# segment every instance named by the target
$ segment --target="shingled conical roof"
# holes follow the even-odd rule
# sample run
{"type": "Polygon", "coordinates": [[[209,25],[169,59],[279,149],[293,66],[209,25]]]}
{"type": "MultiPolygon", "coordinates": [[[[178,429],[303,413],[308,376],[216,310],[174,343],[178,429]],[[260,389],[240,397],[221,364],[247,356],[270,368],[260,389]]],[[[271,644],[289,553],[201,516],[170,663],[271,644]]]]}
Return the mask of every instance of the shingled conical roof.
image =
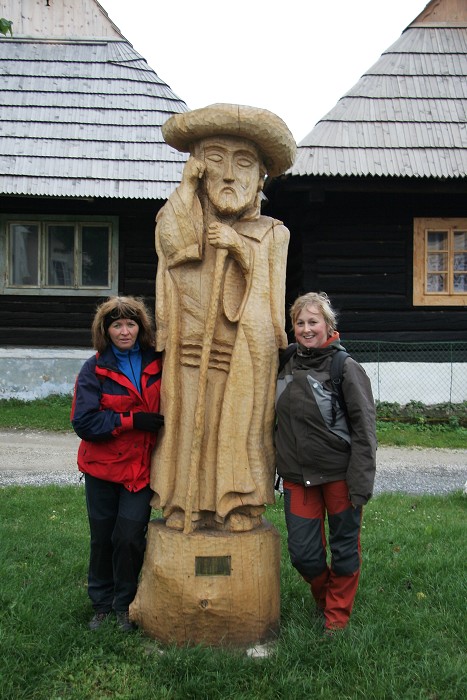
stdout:
{"type": "Polygon", "coordinates": [[[55,0],[49,3],[32,0],[5,0],[2,5],[2,16],[13,21],[13,36],[0,37],[0,61],[2,100],[0,115],[0,194],[15,195],[165,199],[179,182],[186,156],[167,145],[162,138],[161,126],[172,114],[187,111],[187,106],[161,79],[125,38],[96,0],[55,0]]]}
{"type": "Polygon", "coordinates": [[[292,175],[337,176],[372,176],[458,178],[467,176],[467,0],[432,0],[401,36],[361,78],[355,85],[300,143],[295,163],[288,173],[292,175]]]}

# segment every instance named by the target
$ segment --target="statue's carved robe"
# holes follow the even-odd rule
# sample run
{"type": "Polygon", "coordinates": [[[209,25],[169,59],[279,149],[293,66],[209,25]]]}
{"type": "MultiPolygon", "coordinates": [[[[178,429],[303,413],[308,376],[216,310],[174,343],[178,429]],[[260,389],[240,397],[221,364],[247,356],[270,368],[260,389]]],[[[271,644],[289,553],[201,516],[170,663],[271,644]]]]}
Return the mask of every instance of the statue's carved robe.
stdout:
{"type": "Polygon", "coordinates": [[[196,195],[189,211],[176,190],[158,215],[156,231],[156,249],[159,257],[156,295],[157,349],[165,351],[162,385],[161,409],[165,417],[165,426],[159,437],[152,465],[151,486],[155,493],[152,506],[163,509],[164,518],[170,516],[173,511],[191,508],[193,513],[212,512],[220,523],[235,508],[261,505],[274,502],[274,458],[273,439],[274,401],[278,348],[288,345],[284,329],[285,270],[289,232],[279,221],[261,216],[253,221],[238,221],[232,225],[245,245],[248,270],[243,272],[237,261],[229,255],[226,260],[208,369],[204,432],[198,471],[191,488],[192,501],[187,507],[187,501],[194,419],[197,404],[200,357],[213,281],[216,250],[206,239],[200,202],[196,195]]]}

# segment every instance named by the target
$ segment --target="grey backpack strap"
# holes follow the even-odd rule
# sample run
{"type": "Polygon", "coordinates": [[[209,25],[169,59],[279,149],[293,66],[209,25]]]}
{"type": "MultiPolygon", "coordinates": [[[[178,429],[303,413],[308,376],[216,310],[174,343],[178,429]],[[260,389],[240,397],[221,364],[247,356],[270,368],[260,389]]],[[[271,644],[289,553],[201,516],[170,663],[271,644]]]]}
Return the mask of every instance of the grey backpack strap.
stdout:
{"type": "Polygon", "coordinates": [[[336,401],[344,413],[350,431],[350,423],[346,406],[342,390],[343,370],[344,361],[350,356],[343,348],[342,350],[338,350],[333,354],[330,373],[332,386],[332,425],[335,425],[336,415],[336,401]]]}

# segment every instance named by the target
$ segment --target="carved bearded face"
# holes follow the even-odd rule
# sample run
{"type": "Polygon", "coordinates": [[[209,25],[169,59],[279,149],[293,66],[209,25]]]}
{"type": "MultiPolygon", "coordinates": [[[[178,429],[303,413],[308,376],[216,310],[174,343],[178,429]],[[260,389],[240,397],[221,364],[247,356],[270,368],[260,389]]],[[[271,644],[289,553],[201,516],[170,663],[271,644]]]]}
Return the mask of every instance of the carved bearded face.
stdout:
{"type": "Polygon", "coordinates": [[[199,158],[205,162],[206,168],[204,177],[207,197],[216,211],[223,216],[239,215],[253,205],[262,186],[264,177],[258,152],[254,144],[250,141],[234,137],[214,137],[203,140],[200,146],[199,158]]]}

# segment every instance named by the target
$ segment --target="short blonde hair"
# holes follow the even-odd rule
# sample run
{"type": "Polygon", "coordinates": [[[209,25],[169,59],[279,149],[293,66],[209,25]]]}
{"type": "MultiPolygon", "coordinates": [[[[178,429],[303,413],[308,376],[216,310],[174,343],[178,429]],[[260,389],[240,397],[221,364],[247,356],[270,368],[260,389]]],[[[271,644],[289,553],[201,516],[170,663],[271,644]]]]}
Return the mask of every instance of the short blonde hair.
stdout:
{"type": "Polygon", "coordinates": [[[110,342],[107,330],[110,324],[114,321],[123,318],[135,320],[139,326],[138,341],[141,349],[145,349],[154,346],[154,332],[150,314],[142,298],[138,298],[130,296],[115,296],[109,298],[98,306],[94,318],[91,329],[93,346],[97,351],[101,353],[106,349],[110,342]]]}
{"type": "Polygon", "coordinates": [[[290,315],[292,326],[294,326],[298,317],[303,309],[312,305],[316,305],[322,314],[328,327],[332,332],[337,330],[337,312],[332,308],[330,300],[325,292],[309,292],[297,298],[291,307],[290,311],[290,315]]]}

